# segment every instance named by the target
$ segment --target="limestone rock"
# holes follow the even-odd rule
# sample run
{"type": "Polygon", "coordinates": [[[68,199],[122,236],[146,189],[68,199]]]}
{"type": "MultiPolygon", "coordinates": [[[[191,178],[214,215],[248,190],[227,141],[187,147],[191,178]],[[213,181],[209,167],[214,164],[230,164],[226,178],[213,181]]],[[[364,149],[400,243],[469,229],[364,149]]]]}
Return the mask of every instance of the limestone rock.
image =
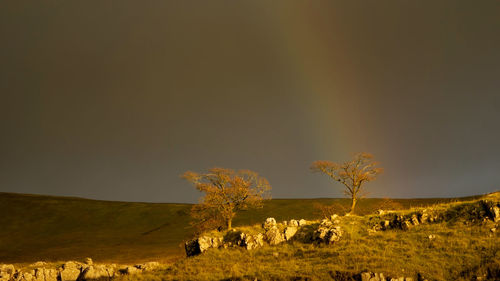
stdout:
{"type": "Polygon", "coordinates": [[[361,275],[361,281],[370,281],[370,280],[372,276],[373,275],[369,272],[362,272],[361,275]]]}
{"type": "Polygon", "coordinates": [[[289,226],[285,228],[284,232],[284,236],[285,240],[289,240],[296,234],[298,230],[297,227],[289,226]]]}
{"type": "Polygon", "coordinates": [[[246,248],[248,250],[259,248],[263,246],[264,244],[264,235],[261,233],[256,234],[258,235],[245,235],[245,236],[243,240],[243,243],[240,245],[246,248]]]}
{"type": "Polygon", "coordinates": [[[11,279],[9,278],[12,278],[16,271],[14,266],[11,264],[0,264],[0,281],[6,281],[11,279]]]}
{"type": "Polygon", "coordinates": [[[34,263],[29,266],[36,267],[42,267],[46,265],[47,263],[42,261],[38,261],[34,263]]]}
{"type": "Polygon", "coordinates": [[[299,222],[297,220],[293,219],[291,221],[290,219],[289,226],[295,227],[298,227],[299,226],[299,222]]]}
{"type": "Polygon", "coordinates": [[[492,208],[493,220],[496,222],[500,221],[500,207],[498,206],[493,206],[492,208]]]}
{"type": "Polygon", "coordinates": [[[303,219],[300,219],[299,222],[299,226],[303,226],[307,224],[307,221],[303,219]]]}
{"type": "MultiPolygon", "coordinates": [[[[35,279],[33,272],[18,272],[16,277],[14,278],[16,279],[5,279],[8,280],[25,281],[37,281],[39,280],[35,279]]],[[[44,279],[41,280],[44,281],[44,279]]],[[[1,278],[0,280],[2,280],[1,278]]]]}
{"type": "Polygon", "coordinates": [[[418,216],[417,214],[413,214],[411,218],[411,221],[413,225],[419,225],[419,221],[418,216]]]}
{"type": "Polygon", "coordinates": [[[82,277],[81,279],[85,280],[89,280],[101,278],[106,277],[104,278],[109,278],[113,277],[115,272],[115,268],[113,266],[101,265],[92,265],[88,267],[82,272],[82,277]]]}
{"type": "Polygon", "coordinates": [[[61,281],[76,281],[78,278],[81,272],[81,265],[71,261],[69,261],[64,264],[61,271],[60,272],[60,277],[61,281]]]}
{"type": "Polygon", "coordinates": [[[200,246],[198,242],[198,239],[193,239],[186,242],[185,243],[185,250],[186,254],[188,257],[197,255],[201,253],[200,248],[200,246]]]}
{"type": "Polygon", "coordinates": [[[263,228],[266,230],[268,230],[274,227],[276,227],[277,224],[275,219],[273,218],[267,218],[265,222],[263,224],[263,228]]]}
{"type": "Polygon", "coordinates": [[[327,220],[323,220],[319,226],[318,229],[315,230],[313,234],[313,240],[320,242],[324,242],[330,244],[340,240],[343,234],[343,231],[342,231],[340,226],[338,226],[334,225],[331,221],[327,220]]]}
{"type": "Polygon", "coordinates": [[[36,268],[34,271],[34,276],[33,281],[54,281],[58,280],[58,273],[56,269],[53,269],[41,267],[42,268],[36,268]]]}
{"type": "Polygon", "coordinates": [[[201,253],[205,252],[208,249],[212,247],[212,239],[211,237],[203,236],[198,238],[198,242],[200,250],[201,253]]]}
{"type": "Polygon", "coordinates": [[[284,234],[280,232],[278,228],[275,226],[266,231],[265,236],[265,240],[271,245],[276,245],[284,241],[285,241],[285,239],[284,234]]]}
{"type": "Polygon", "coordinates": [[[87,257],[85,260],[85,264],[88,265],[93,265],[93,260],[91,258],[87,257]]]}

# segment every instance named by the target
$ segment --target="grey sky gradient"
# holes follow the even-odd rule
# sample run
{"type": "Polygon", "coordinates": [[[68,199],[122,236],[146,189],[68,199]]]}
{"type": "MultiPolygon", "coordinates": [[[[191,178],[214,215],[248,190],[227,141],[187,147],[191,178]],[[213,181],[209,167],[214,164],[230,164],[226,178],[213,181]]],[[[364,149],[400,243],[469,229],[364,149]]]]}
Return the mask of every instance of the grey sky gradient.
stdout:
{"type": "Polygon", "coordinates": [[[315,160],[341,161],[360,151],[372,152],[387,172],[366,187],[372,197],[432,197],[480,194],[500,189],[500,1],[117,1],[3,1],[0,10],[0,131],[0,191],[75,196],[111,200],[166,202],[196,202],[200,194],[178,176],[187,170],[202,171],[213,166],[252,169],[269,178],[274,198],[342,197],[342,187],[321,175],[309,173],[309,165],[315,160]]]}

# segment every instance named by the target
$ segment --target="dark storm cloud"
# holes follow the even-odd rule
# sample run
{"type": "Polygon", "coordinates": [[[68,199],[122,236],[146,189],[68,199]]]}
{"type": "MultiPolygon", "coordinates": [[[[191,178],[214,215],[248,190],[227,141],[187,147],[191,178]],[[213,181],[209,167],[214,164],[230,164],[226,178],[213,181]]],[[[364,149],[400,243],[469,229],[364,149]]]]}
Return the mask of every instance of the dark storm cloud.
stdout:
{"type": "Polygon", "coordinates": [[[404,197],[449,196],[483,193],[498,189],[500,149],[498,139],[500,71],[499,2],[372,2],[284,2],[281,6],[277,2],[173,1],[45,2],[8,2],[0,10],[0,54],[1,130],[0,191],[83,196],[111,200],[194,202],[199,194],[177,176],[188,169],[200,171],[213,166],[254,169],[271,180],[274,197],[329,197],[342,195],[327,179],[307,171],[311,161],[319,159],[341,160],[358,151],[372,151],[387,170],[386,174],[370,185],[371,196],[404,197]]]}

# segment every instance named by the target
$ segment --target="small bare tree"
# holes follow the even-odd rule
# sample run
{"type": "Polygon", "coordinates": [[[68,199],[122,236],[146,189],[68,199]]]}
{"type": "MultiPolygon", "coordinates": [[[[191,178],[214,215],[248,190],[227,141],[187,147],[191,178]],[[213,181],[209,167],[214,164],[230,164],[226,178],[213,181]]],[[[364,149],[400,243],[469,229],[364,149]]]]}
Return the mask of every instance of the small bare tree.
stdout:
{"type": "Polygon", "coordinates": [[[270,199],[270,184],[266,179],[260,176],[255,172],[247,170],[243,170],[235,171],[230,169],[220,168],[212,168],[206,173],[197,173],[190,171],[184,173],[182,177],[195,185],[196,189],[206,194],[201,198],[199,204],[195,205],[192,210],[192,214],[195,219],[202,220],[204,219],[218,221],[214,217],[217,213],[224,221],[229,230],[232,226],[232,221],[237,211],[252,208],[262,207],[263,199],[270,199]]]}
{"type": "Polygon", "coordinates": [[[350,196],[352,201],[350,213],[354,212],[355,207],[364,183],[374,180],[379,174],[383,172],[383,168],[377,168],[378,162],[373,161],[373,155],[366,153],[356,153],[353,159],[340,164],[329,161],[314,161],[310,169],[314,172],[320,172],[327,175],[336,181],[342,183],[345,187],[344,193],[348,196],[350,196]]]}

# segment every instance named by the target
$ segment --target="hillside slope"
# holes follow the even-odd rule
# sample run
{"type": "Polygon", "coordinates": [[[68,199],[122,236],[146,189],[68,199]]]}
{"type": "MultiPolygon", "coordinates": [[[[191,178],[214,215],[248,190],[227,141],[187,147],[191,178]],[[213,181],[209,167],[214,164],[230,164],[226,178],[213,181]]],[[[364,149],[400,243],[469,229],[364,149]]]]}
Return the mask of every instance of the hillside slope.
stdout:
{"type": "Polygon", "coordinates": [[[333,216],[319,221],[298,221],[277,222],[270,217],[262,224],[239,227],[229,231],[209,231],[188,242],[190,256],[152,272],[134,276],[118,276],[119,281],[164,280],[282,280],[390,281],[399,280],[406,281],[457,280],[500,280],[500,205],[500,192],[465,202],[456,202],[398,211],[386,211],[368,215],[333,216]]]}
{"type": "MultiPolygon", "coordinates": [[[[151,260],[167,261],[184,256],[182,241],[192,236],[193,229],[189,227],[189,204],[138,203],[101,201],[77,198],[5,193],[0,193],[0,263],[27,263],[41,260],[54,261],[76,259],[80,260],[86,257],[102,262],[139,262],[151,260]]],[[[265,204],[263,209],[242,212],[235,218],[234,226],[249,225],[261,222],[266,218],[272,216],[279,220],[294,218],[314,219],[320,216],[314,206],[318,204],[335,205],[340,209],[349,204],[349,199],[273,199],[265,204]]],[[[433,203],[454,201],[459,199],[395,199],[403,208],[428,205],[433,203]]],[[[370,214],[380,207],[383,199],[363,199],[359,204],[358,214],[370,214]]]]}

